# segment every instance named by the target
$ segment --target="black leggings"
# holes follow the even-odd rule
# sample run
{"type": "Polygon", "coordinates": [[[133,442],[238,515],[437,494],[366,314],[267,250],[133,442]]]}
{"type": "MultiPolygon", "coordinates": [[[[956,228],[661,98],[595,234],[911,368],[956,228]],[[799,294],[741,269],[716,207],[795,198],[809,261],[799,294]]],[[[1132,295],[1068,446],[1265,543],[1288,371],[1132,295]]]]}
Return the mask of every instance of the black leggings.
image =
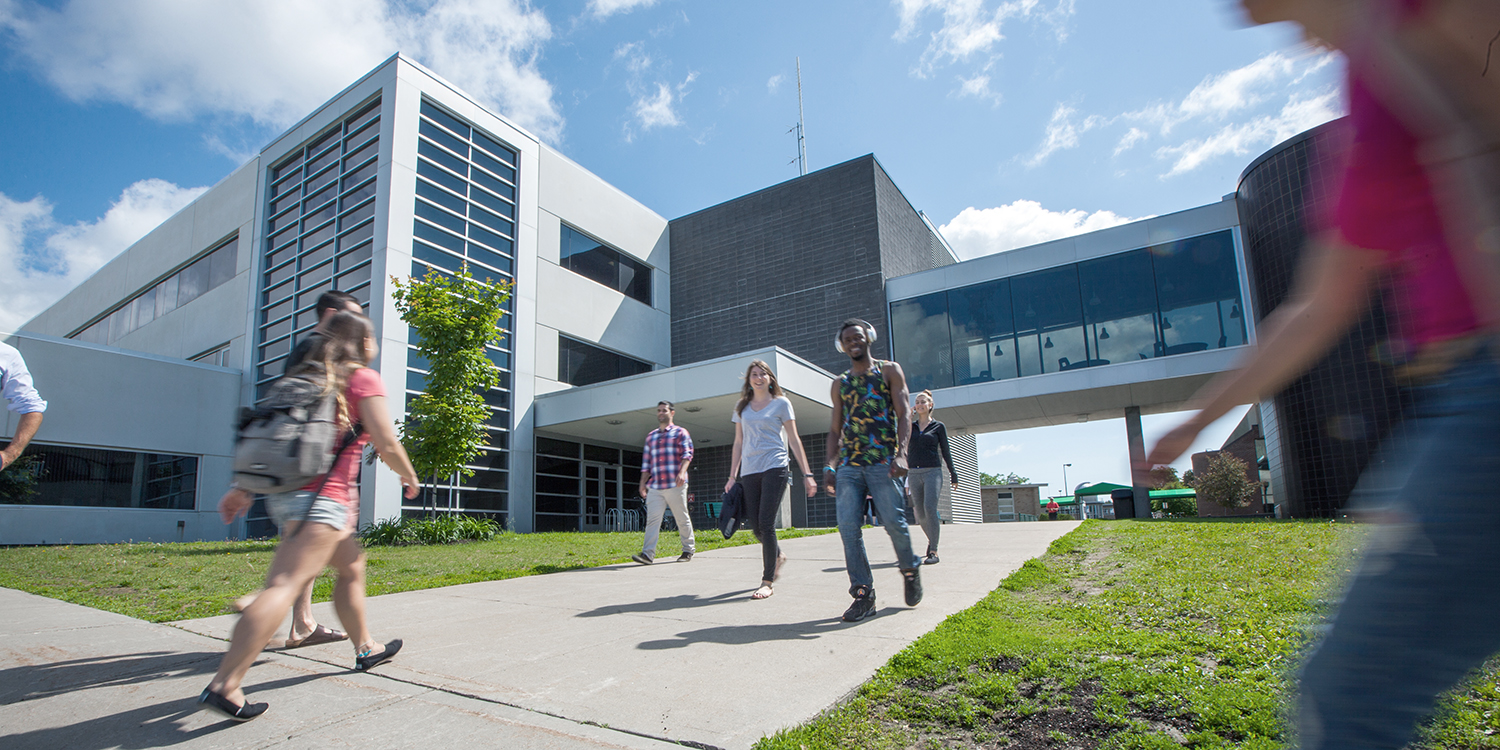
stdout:
{"type": "Polygon", "coordinates": [[[783,494],[789,480],[789,468],[784,466],[741,477],[744,493],[745,514],[749,519],[755,534],[762,544],[764,570],[762,580],[774,581],[776,562],[780,554],[775,528],[775,524],[783,494]]]}

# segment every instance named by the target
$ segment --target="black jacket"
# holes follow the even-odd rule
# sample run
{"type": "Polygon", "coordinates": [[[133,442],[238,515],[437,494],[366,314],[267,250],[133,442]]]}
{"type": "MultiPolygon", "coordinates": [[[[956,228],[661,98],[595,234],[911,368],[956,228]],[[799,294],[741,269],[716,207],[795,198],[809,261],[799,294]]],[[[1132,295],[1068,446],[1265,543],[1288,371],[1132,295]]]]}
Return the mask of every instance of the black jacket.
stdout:
{"type": "Polygon", "coordinates": [[[948,438],[945,427],[940,421],[932,420],[925,431],[920,429],[918,420],[913,420],[908,448],[908,467],[913,468],[940,468],[946,464],[952,483],[957,483],[956,472],[952,461],[948,438]]]}
{"type": "Polygon", "coordinates": [[[731,538],[744,519],[744,491],[741,482],[736,482],[728,493],[723,494],[718,521],[718,527],[725,539],[731,538]]]}

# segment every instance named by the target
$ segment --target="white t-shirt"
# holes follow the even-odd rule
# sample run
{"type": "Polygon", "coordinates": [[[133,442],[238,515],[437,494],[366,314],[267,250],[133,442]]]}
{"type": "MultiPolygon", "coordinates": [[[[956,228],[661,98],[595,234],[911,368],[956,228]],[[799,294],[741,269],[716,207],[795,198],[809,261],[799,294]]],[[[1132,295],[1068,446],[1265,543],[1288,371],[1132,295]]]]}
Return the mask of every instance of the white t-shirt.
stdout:
{"type": "Polygon", "coordinates": [[[775,398],[758,412],[748,403],[740,414],[732,414],[732,422],[740,424],[742,437],[740,473],[741,477],[789,465],[789,454],[783,427],[783,422],[795,419],[792,405],[785,396],[775,398]]]}

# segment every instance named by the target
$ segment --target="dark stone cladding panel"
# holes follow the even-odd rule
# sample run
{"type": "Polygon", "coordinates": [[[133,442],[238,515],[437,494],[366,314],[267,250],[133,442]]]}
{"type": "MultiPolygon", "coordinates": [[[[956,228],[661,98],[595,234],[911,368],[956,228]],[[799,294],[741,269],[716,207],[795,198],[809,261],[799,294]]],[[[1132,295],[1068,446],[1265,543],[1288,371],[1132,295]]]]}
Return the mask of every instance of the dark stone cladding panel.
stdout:
{"type": "Polygon", "coordinates": [[[681,365],[775,344],[832,372],[842,372],[848,361],[831,346],[839,321],[855,316],[875,323],[882,338],[875,347],[875,356],[889,356],[883,283],[886,278],[930,265],[930,241],[918,241],[915,226],[926,227],[869,154],[670,221],[673,365],[681,365]]]}
{"type": "MultiPolygon", "coordinates": [[[[1273,398],[1278,419],[1284,485],[1277,500],[1292,517],[1330,517],[1347,503],[1359,476],[1402,413],[1400,390],[1376,353],[1387,350],[1391,332],[1383,300],[1377,299],[1371,310],[1328,356],[1273,398]]],[[[1310,180],[1309,176],[1329,174],[1336,168],[1332,141],[1337,125],[1330,123],[1275,148],[1253,162],[1241,177],[1238,200],[1252,294],[1261,317],[1287,298],[1307,234],[1306,217],[1325,213],[1331,205],[1333,180],[1310,180]]]]}
{"type": "Polygon", "coordinates": [[[886,279],[948,265],[955,262],[924,221],[877,161],[874,172],[880,235],[881,267],[886,279]]]}

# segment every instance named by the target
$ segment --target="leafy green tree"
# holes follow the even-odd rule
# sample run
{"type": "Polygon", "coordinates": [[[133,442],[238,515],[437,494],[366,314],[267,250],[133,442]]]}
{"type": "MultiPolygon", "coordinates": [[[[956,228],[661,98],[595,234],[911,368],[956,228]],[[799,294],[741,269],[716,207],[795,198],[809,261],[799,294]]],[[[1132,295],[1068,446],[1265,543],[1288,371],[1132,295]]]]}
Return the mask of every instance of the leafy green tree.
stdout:
{"type": "Polygon", "coordinates": [[[425,393],[409,401],[410,418],[400,426],[400,437],[419,476],[431,476],[434,493],[439,477],[471,476],[474,472],[466,466],[489,443],[485,422],[490,413],[482,394],[500,383],[500,372],[486,354],[485,346],[501,344],[505,335],[500,325],[512,289],[508,281],[476,280],[465,267],[452,276],[432,269],[424,278],[393,279],[395,305],[401,317],[416,333],[418,353],[429,362],[425,393]]]}
{"type": "Polygon", "coordinates": [[[1189,469],[1182,474],[1182,482],[1185,486],[1190,488],[1195,486],[1196,476],[1193,470],[1189,469]]]}
{"type": "Polygon", "coordinates": [[[1258,496],[1259,484],[1249,478],[1247,463],[1227,452],[1221,451],[1210,455],[1202,474],[1195,477],[1195,487],[1199,496],[1226,508],[1246,507],[1258,496]]]}
{"type": "Polygon", "coordinates": [[[988,485],[1025,484],[1030,483],[1030,479],[1012,472],[1005,475],[999,475],[980,472],[981,484],[988,485]]]}

